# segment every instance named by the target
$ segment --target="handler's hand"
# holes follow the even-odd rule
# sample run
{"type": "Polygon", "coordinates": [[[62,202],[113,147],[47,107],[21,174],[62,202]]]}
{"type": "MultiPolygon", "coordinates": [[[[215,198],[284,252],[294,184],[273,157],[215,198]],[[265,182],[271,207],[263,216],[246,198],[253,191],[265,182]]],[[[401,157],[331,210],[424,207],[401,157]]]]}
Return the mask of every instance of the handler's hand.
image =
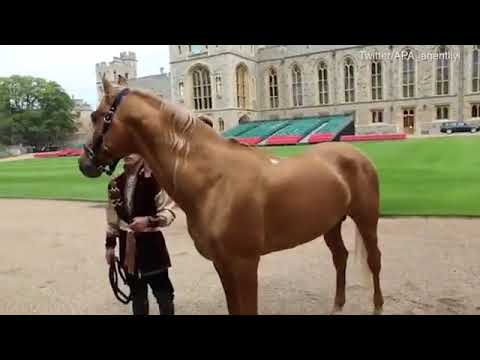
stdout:
{"type": "Polygon", "coordinates": [[[115,258],[115,249],[113,248],[106,248],[105,258],[108,265],[110,266],[113,262],[115,258]]]}
{"type": "Polygon", "coordinates": [[[148,226],[148,218],[146,217],[136,217],[132,220],[134,221],[129,225],[130,229],[134,231],[135,232],[143,232],[148,226]]]}

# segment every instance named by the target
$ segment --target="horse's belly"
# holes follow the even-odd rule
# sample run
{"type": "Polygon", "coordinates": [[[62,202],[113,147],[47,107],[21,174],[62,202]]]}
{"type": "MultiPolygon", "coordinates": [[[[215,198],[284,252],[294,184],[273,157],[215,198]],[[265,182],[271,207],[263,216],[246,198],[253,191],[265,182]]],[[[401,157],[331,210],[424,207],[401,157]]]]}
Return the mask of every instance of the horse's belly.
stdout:
{"type": "Polygon", "coordinates": [[[341,220],[342,216],[335,214],[335,216],[329,216],[328,219],[313,218],[309,219],[304,217],[300,218],[292,218],[291,221],[280,226],[278,224],[272,225],[272,229],[266,237],[265,242],[265,253],[287,249],[289,249],[311,241],[323,235],[331,229],[337,223],[341,220]]]}
{"type": "Polygon", "coordinates": [[[335,180],[318,182],[314,185],[299,181],[291,181],[285,188],[270,194],[266,212],[266,240],[267,250],[273,249],[278,250],[291,248],[312,240],[326,233],[346,215],[350,199],[350,190],[342,183],[335,180]]]}

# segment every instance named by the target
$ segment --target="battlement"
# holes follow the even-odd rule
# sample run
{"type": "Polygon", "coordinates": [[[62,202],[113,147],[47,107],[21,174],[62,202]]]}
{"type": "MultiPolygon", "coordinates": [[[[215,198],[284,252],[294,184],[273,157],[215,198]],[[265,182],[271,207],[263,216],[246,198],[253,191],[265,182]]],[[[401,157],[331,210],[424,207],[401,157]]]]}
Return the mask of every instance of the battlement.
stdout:
{"type": "Polygon", "coordinates": [[[131,51],[126,51],[128,52],[121,52],[119,58],[118,56],[114,56],[112,61],[107,63],[108,62],[103,61],[103,62],[96,63],[96,69],[105,69],[115,64],[123,63],[132,61],[136,62],[136,53],[131,51]]]}
{"type": "Polygon", "coordinates": [[[99,68],[103,68],[107,67],[107,63],[105,62],[98,62],[100,63],[96,63],[96,65],[95,65],[97,69],[99,68]]]}
{"type": "Polygon", "coordinates": [[[121,52],[120,55],[120,59],[125,60],[136,61],[136,56],[135,52],[127,51],[129,52],[121,52]]]}
{"type": "Polygon", "coordinates": [[[136,56],[135,52],[127,51],[129,52],[121,52],[119,56],[114,56],[112,61],[108,62],[101,62],[97,63],[95,67],[96,73],[96,77],[97,83],[100,83],[104,73],[109,81],[116,81],[118,75],[121,75],[129,79],[134,79],[137,75],[137,63],[136,56]]]}

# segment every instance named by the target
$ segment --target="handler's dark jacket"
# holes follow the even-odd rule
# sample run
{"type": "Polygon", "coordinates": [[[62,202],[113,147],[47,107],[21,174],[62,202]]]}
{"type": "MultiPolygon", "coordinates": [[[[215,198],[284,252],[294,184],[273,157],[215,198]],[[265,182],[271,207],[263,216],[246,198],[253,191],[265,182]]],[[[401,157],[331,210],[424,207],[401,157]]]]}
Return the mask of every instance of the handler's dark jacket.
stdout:
{"type": "Polygon", "coordinates": [[[107,225],[106,247],[116,247],[117,237],[119,241],[120,262],[125,265],[125,254],[128,223],[135,217],[149,216],[149,227],[146,232],[135,233],[136,243],[135,269],[143,275],[148,275],[165,269],[171,266],[170,258],[163,235],[159,228],[168,226],[175,220],[175,214],[172,209],[175,205],[166,192],[159,187],[152,174],[147,174],[141,165],[132,178],[123,173],[111,181],[108,187],[107,225]]]}

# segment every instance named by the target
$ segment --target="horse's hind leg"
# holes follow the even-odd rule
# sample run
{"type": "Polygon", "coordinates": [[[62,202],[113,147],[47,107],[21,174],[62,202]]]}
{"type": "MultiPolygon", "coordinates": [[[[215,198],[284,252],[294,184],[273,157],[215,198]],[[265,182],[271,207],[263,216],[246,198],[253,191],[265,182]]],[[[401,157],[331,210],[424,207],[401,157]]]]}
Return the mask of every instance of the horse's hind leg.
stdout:
{"type": "Polygon", "coordinates": [[[379,314],[382,313],[384,301],[381,289],[380,282],[381,260],[381,252],[378,246],[377,227],[378,229],[378,216],[373,216],[370,218],[363,216],[353,219],[357,226],[367,250],[367,262],[373,276],[374,294],[373,301],[374,299],[375,314],[379,314]]]}
{"type": "Polygon", "coordinates": [[[345,293],[346,273],[346,269],[348,254],[348,252],[344,244],[341,234],[341,221],[328,232],[324,236],[326,243],[332,254],[333,262],[336,269],[336,291],[333,310],[332,313],[334,313],[342,310],[345,303],[345,293]]]}

